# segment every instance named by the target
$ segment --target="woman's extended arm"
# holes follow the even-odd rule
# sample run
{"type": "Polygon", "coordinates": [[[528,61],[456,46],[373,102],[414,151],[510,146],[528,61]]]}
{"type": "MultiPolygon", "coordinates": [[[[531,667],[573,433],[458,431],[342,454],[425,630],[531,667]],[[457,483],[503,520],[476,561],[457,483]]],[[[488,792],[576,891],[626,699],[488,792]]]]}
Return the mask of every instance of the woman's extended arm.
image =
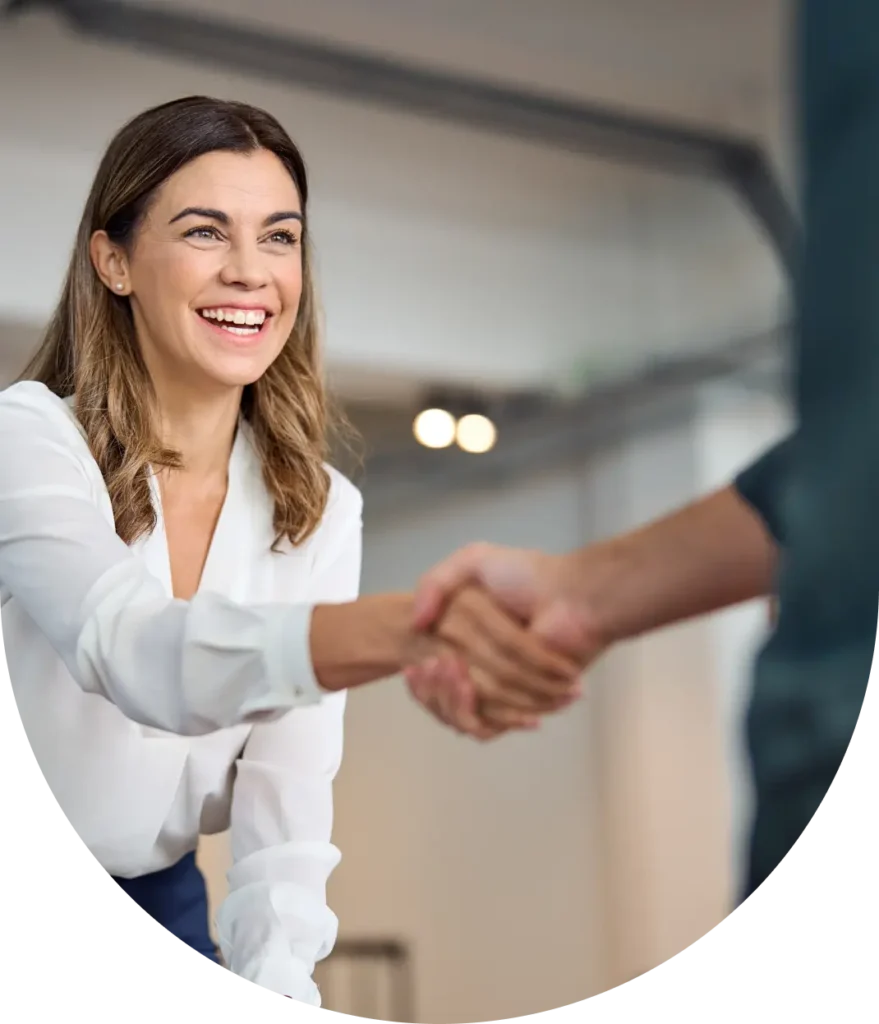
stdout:
{"type": "MultiPolygon", "coordinates": [[[[187,602],[169,598],[162,585],[116,534],[95,480],[95,467],[85,441],[60,399],[47,400],[44,386],[23,383],[0,394],[0,586],[6,598],[14,597],[65,663],[73,678],[85,691],[105,696],[134,721],[177,733],[195,735],[238,724],[270,720],[297,706],[319,703],[326,692],[387,677],[424,652],[409,625],[409,598],[397,595],[376,596],[343,605],[239,604],[207,591],[187,602]]],[[[505,673],[512,681],[533,667],[548,661],[532,641],[502,657],[514,665],[505,673]]],[[[337,511],[327,529],[329,534],[360,528],[359,494],[350,488],[357,501],[337,511]]]]}

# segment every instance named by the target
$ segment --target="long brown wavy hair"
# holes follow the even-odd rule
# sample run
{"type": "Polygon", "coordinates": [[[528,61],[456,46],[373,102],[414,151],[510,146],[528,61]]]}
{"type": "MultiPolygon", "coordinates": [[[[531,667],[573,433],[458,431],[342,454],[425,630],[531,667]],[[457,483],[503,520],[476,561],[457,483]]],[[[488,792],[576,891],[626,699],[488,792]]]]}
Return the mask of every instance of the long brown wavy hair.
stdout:
{"type": "Polygon", "coordinates": [[[196,96],[160,105],[135,117],[116,134],[103,157],[83,213],[62,294],[41,345],[19,379],[40,381],[62,399],[73,394],[76,414],[109,490],[118,535],[128,544],[156,527],[148,480],[149,466],[180,468],[181,454],[163,446],[155,433],[154,391],[138,345],[129,300],[111,293],[100,280],[90,258],[90,240],[95,231],[105,230],[112,242],[129,247],[155,193],[168,178],[194,159],[216,150],[248,154],[260,148],[274,153],[288,170],[299,192],[303,217],[303,288],[296,324],[281,353],[261,378],[244,389],[241,412],[251,428],[262,464],[263,479],[274,504],[275,548],[284,537],[297,546],[315,530],[328,504],[329,478],[324,467],[331,417],[320,364],[320,320],[307,227],[308,182],[303,157],[285,130],[273,116],[249,105],[196,96]]]}

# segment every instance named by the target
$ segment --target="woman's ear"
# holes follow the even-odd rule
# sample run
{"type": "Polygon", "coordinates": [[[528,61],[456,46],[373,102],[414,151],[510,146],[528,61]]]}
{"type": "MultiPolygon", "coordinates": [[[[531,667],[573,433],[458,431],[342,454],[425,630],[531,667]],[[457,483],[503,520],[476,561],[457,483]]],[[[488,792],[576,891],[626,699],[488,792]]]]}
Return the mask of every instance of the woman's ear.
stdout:
{"type": "Polygon", "coordinates": [[[90,256],[96,271],[103,284],[116,295],[128,295],[130,291],[130,285],[127,261],[125,254],[121,247],[113,243],[104,230],[98,230],[92,236],[90,242],[90,256]]]}

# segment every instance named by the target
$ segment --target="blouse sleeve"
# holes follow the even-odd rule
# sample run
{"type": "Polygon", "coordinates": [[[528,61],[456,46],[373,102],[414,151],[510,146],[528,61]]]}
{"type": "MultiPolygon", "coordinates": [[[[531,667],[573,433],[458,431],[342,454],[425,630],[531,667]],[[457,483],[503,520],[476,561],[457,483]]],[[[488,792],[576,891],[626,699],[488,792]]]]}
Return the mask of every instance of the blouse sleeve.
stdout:
{"type": "Polygon", "coordinates": [[[89,471],[88,446],[61,402],[40,384],[18,384],[0,394],[0,591],[16,600],[46,638],[84,691],[101,695],[118,706],[127,717],[142,724],[181,734],[196,735],[235,725],[275,718],[296,706],[318,703],[324,697],[311,668],[309,645],[311,606],[301,605],[242,606],[210,592],[199,594],[187,602],[168,597],[161,584],[118,536],[102,510],[89,471]]]}
{"type": "MultiPolygon", "coordinates": [[[[342,758],[345,693],[329,695],[319,706],[294,710],[275,722],[254,727],[237,767],[231,814],[233,866],[229,874],[229,895],[218,912],[217,926],[224,958],[230,970],[264,987],[303,1002],[320,1005],[319,992],[312,978],[315,963],[330,953],[337,934],[337,919],[326,903],[326,881],[341,857],[331,841],[333,814],[332,786],[342,758]]],[[[361,557],[360,495],[348,484],[345,539],[316,569],[310,600],[325,602],[353,601],[358,595],[361,557]]]]}

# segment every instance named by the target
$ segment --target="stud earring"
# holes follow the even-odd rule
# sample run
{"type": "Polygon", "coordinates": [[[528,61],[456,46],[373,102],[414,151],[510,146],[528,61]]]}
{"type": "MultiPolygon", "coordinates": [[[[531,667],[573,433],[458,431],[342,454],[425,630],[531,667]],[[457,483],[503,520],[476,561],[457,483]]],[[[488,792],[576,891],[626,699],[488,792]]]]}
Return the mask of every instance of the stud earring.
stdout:
{"type": "Polygon", "coordinates": [[[116,285],[117,290],[122,291],[125,285],[121,282],[117,282],[116,285]]]}

